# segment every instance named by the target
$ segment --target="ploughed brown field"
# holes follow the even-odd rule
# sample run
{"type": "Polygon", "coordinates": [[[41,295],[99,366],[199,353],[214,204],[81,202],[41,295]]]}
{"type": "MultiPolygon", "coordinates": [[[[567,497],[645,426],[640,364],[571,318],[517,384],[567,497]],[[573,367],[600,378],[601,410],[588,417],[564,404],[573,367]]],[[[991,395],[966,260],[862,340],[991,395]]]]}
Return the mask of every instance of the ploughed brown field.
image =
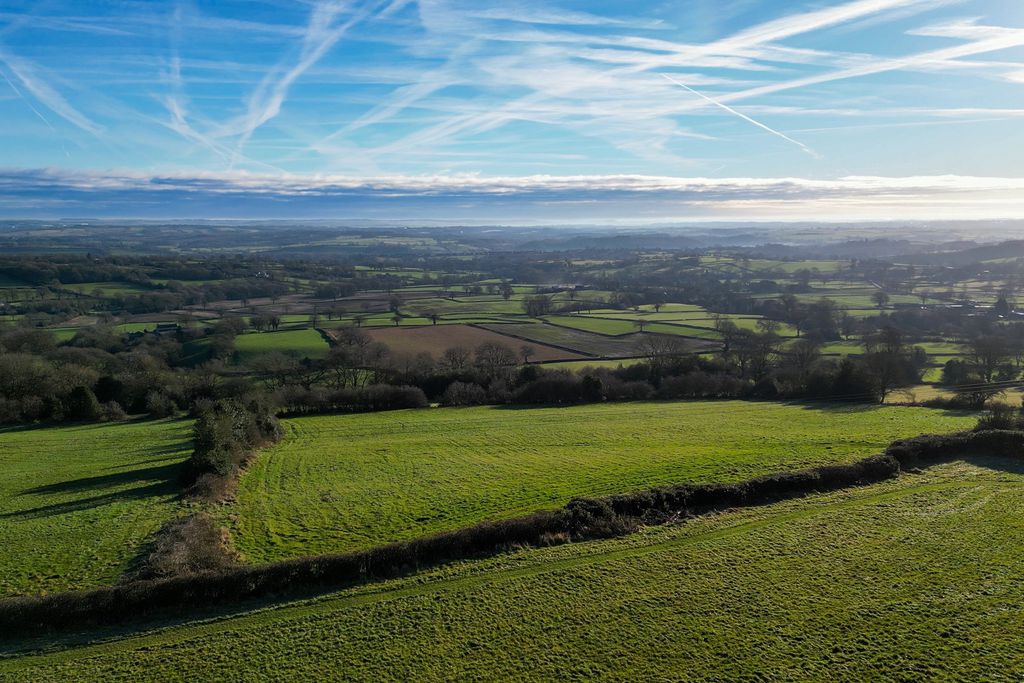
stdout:
{"type": "Polygon", "coordinates": [[[532,347],[534,351],[530,358],[531,362],[563,360],[577,360],[586,359],[584,355],[560,349],[533,341],[527,341],[495,332],[467,325],[434,325],[419,327],[369,328],[363,330],[374,340],[386,344],[393,353],[401,355],[428,352],[436,358],[447,349],[460,346],[471,350],[484,343],[503,343],[518,353],[523,344],[532,347]]]}

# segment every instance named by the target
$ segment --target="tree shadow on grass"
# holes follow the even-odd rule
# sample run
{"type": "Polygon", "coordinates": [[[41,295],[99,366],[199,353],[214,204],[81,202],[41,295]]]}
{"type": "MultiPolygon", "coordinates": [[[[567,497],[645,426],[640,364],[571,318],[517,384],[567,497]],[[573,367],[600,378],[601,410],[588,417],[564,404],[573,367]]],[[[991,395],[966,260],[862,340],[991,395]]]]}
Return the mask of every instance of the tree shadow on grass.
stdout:
{"type": "Polygon", "coordinates": [[[133,469],[115,473],[86,477],[34,487],[24,491],[19,495],[36,495],[56,493],[70,493],[122,486],[137,482],[154,482],[167,481],[172,482],[179,473],[182,465],[179,461],[145,468],[133,469]]]}
{"type": "Polygon", "coordinates": [[[146,454],[154,456],[135,461],[118,464],[103,468],[106,470],[122,470],[128,467],[133,467],[145,465],[149,465],[153,463],[166,463],[168,460],[168,456],[180,455],[182,459],[186,459],[193,448],[192,440],[187,440],[174,444],[170,444],[160,448],[152,449],[147,449],[146,454]]]}
{"type": "MultiPolygon", "coordinates": [[[[832,413],[865,413],[884,408],[902,408],[907,407],[874,403],[835,401],[824,401],[806,400],[786,402],[787,404],[809,410],[832,413]]],[[[930,408],[944,416],[957,417],[974,417],[978,415],[976,411],[948,408],[930,408]]]]}
{"type": "Polygon", "coordinates": [[[169,418],[151,418],[147,416],[134,416],[125,421],[117,422],[95,422],[91,421],[65,422],[44,421],[12,425],[7,425],[0,427],[0,435],[11,433],[38,431],[52,429],[75,428],[85,431],[96,430],[121,426],[136,425],[164,421],[170,424],[175,424],[188,422],[192,419],[186,415],[169,418]]]}
{"type": "Polygon", "coordinates": [[[993,454],[987,455],[982,453],[949,458],[932,464],[944,464],[960,461],[984,469],[996,472],[1024,475],[1024,460],[993,454]]]}
{"type": "Polygon", "coordinates": [[[28,519],[59,515],[99,507],[118,502],[158,497],[177,498],[180,494],[179,480],[183,462],[173,463],[103,475],[82,478],[35,487],[21,492],[18,496],[36,496],[58,494],[95,494],[69,500],[1,514],[0,519],[28,519]],[[116,487],[116,491],[102,492],[116,487]],[[133,483],[142,485],[132,487],[133,483]]]}

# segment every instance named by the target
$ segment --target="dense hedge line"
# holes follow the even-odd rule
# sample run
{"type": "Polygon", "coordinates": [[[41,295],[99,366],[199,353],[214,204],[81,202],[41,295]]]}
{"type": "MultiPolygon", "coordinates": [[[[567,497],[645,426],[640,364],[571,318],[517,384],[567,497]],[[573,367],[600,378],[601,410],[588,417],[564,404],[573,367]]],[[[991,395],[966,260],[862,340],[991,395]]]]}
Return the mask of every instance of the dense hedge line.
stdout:
{"type": "Polygon", "coordinates": [[[886,450],[886,455],[893,457],[904,468],[927,466],[943,461],[968,455],[986,455],[1024,459],[1024,431],[1016,430],[989,430],[985,431],[964,432],[948,435],[926,435],[893,442],[886,450]]]}
{"type": "Polygon", "coordinates": [[[282,432],[273,408],[260,397],[251,397],[247,399],[226,399],[197,402],[194,409],[196,419],[193,428],[193,452],[183,468],[183,483],[190,487],[192,493],[215,497],[226,490],[236,478],[242,466],[255,450],[280,439],[282,432]]]}
{"type": "Polygon", "coordinates": [[[329,390],[319,387],[309,388],[288,386],[275,393],[274,399],[281,407],[281,417],[289,417],[303,415],[341,413],[357,413],[429,407],[429,401],[421,389],[417,387],[375,384],[362,387],[329,390]]]}
{"type": "Polygon", "coordinates": [[[657,523],[716,510],[753,505],[897,477],[902,467],[925,465],[966,454],[988,454],[1020,457],[1024,452],[1024,431],[988,431],[909,439],[893,443],[885,453],[846,465],[832,465],[764,476],[732,484],[678,485],[595,499],[575,499],[562,508],[506,520],[482,523],[463,529],[353,553],[325,555],[252,567],[237,567],[171,578],[139,581],[83,592],[71,592],[39,597],[20,597],[0,601],[0,634],[11,636],[46,630],[85,628],[97,624],[118,624],[159,611],[186,611],[286,595],[309,594],[370,580],[403,575],[445,562],[490,555],[518,546],[538,546],[619,535],[630,532],[642,523],[657,523]]]}
{"type": "Polygon", "coordinates": [[[629,494],[612,496],[605,499],[613,512],[619,516],[639,518],[648,521],[658,521],[666,517],[683,514],[695,514],[728,508],[758,505],[782,499],[877,482],[897,476],[900,471],[900,462],[888,455],[876,455],[850,464],[822,466],[798,471],[771,474],[732,484],[679,485],[657,488],[629,494]]]}

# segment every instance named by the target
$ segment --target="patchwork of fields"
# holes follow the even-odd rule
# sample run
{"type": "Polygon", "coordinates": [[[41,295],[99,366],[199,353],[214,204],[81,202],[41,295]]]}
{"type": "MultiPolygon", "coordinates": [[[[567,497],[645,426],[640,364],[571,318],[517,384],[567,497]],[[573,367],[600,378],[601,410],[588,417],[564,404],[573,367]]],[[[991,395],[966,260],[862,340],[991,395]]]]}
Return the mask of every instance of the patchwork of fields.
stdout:
{"type": "Polygon", "coordinates": [[[326,552],[351,550],[557,506],[576,496],[603,495],[680,482],[735,481],[767,473],[833,462],[847,462],[879,452],[894,439],[930,432],[949,432],[973,426],[974,417],[929,409],[867,406],[808,406],[733,401],[601,404],[563,408],[512,409],[489,407],[298,418],[286,421],[287,437],[278,446],[265,450],[242,479],[237,501],[222,513],[239,549],[254,564],[326,552]]]}
{"type": "Polygon", "coordinates": [[[519,340],[482,328],[468,325],[440,325],[410,328],[384,328],[370,329],[365,332],[374,340],[386,344],[393,353],[400,355],[413,355],[423,352],[429,353],[435,358],[440,358],[444,351],[453,347],[461,347],[471,350],[485,343],[505,344],[517,351],[521,345],[531,346],[533,350],[531,361],[575,360],[584,359],[584,355],[538,343],[519,340]]]}
{"type": "Polygon", "coordinates": [[[1024,585],[1018,579],[1022,568],[1024,480],[1020,467],[982,458],[940,466],[877,485],[710,516],[619,539],[528,550],[442,568],[410,578],[352,588],[318,600],[205,623],[176,626],[107,643],[0,662],[0,679],[9,681],[258,679],[267,677],[319,679],[342,671],[345,678],[412,680],[512,680],[525,671],[539,679],[706,680],[756,679],[771,671],[771,680],[1011,680],[1024,666],[1018,635],[1024,626],[1024,585]]]}
{"type": "Polygon", "coordinates": [[[115,582],[143,550],[144,544],[162,524],[179,513],[179,466],[191,451],[190,423],[183,421],[155,421],[118,424],[0,430],[0,547],[4,548],[3,570],[0,574],[0,595],[31,594],[93,587],[115,582]]]}
{"type": "Polygon", "coordinates": [[[618,358],[635,356],[638,354],[637,345],[638,337],[634,335],[610,337],[581,330],[551,324],[533,323],[504,323],[506,324],[481,325],[487,329],[503,334],[510,335],[537,343],[553,344],[573,349],[580,353],[596,357],[618,358]]]}
{"type": "MultiPolygon", "coordinates": [[[[551,344],[588,358],[613,359],[636,356],[636,342],[644,334],[672,335],[687,339],[701,350],[718,348],[721,336],[716,329],[717,320],[725,319],[744,329],[757,330],[757,315],[719,314],[691,303],[646,304],[628,308],[609,308],[610,292],[589,289],[571,293],[565,290],[548,293],[557,313],[537,318],[527,316],[523,307],[525,298],[542,290],[536,285],[514,285],[508,299],[494,292],[497,280],[480,279],[473,291],[471,285],[449,286],[422,283],[422,276],[441,277],[445,273],[408,269],[380,270],[405,281],[404,285],[389,291],[366,290],[339,300],[317,300],[314,294],[321,281],[281,277],[294,291],[282,297],[216,301],[172,312],[212,324],[222,317],[241,317],[246,323],[253,312],[277,315],[286,327],[271,337],[244,335],[238,337],[236,361],[245,364],[268,352],[279,352],[299,358],[323,356],[327,348],[311,328],[317,325],[328,329],[355,324],[391,339],[398,354],[406,356],[414,345],[405,342],[406,337],[386,331],[395,328],[419,328],[425,336],[443,333],[425,331],[428,327],[479,325],[508,336],[500,341],[518,349],[524,337],[534,344],[551,344]]],[[[844,261],[775,261],[715,255],[701,257],[701,265],[727,277],[754,273],[771,278],[780,289],[795,284],[794,272],[808,270],[815,273],[814,285],[796,295],[801,302],[831,299],[846,315],[861,318],[892,311],[893,306],[946,301],[928,296],[891,293],[890,304],[880,308],[871,298],[878,288],[859,280],[845,280],[831,275],[844,261]]],[[[64,287],[63,292],[88,298],[131,295],[155,291],[170,280],[158,277],[151,280],[152,286],[118,281],[76,283],[64,287]]],[[[927,345],[933,367],[927,381],[938,379],[938,365],[963,354],[952,342],[927,345]]],[[[125,332],[149,329],[154,322],[173,322],[166,314],[158,321],[150,313],[121,317],[118,329],[125,332]]],[[[71,320],[49,326],[58,342],[69,341],[79,328],[97,323],[71,320]]],[[[833,356],[863,353],[862,341],[856,336],[848,342],[831,342],[824,351],[833,356]]],[[[16,299],[36,297],[35,288],[19,287],[16,281],[0,281],[0,289],[16,299]]],[[[785,339],[795,339],[796,328],[779,322],[776,332],[785,339]]],[[[570,359],[540,349],[533,362],[570,359]]],[[[472,335],[451,332],[459,345],[472,346],[472,335]]],[[[981,300],[991,299],[979,282],[971,294],[981,300]]],[[[780,291],[752,295],[752,299],[778,299],[780,291]]],[[[16,322],[18,316],[0,316],[0,321],[16,322]]],[[[438,355],[437,344],[430,343],[427,349],[438,355]]]]}

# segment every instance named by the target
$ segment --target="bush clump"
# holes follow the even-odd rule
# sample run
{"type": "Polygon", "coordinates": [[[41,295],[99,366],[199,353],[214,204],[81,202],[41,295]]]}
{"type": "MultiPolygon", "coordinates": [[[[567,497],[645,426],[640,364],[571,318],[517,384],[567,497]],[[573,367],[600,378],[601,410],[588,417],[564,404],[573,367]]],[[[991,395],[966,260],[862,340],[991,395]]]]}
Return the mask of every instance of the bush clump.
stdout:
{"type": "Polygon", "coordinates": [[[100,404],[92,390],[84,386],[77,386],[71,390],[64,403],[64,415],[66,419],[74,421],[95,421],[99,419],[102,413],[100,404]]]}
{"type": "Polygon", "coordinates": [[[1024,414],[1020,409],[1004,403],[995,403],[990,406],[988,413],[980,418],[975,430],[979,431],[994,430],[1024,430],[1024,414]]]}
{"type": "Polygon", "coordinates": [[[216,524],[212,517],[204,513],[197,513],[170,521],[158,532],[152,550],[139,571],[129,578],[136,579],[150,579],[192,575],[207,572],[228,570],[238,564],[239,556],[232,546],[228,532],[216,524]]]}
{"type": "Polygon", "coordinates": [[[149,391],[145,398],[145,408],[148,415],[155,419],[171,417],[177,412],[177,406],[171,398],[162,392],[156,391],[149,391]]]}
{"type": "Polygon", "coordinates": [[[186,464],[184,475],[186,484],[196,484],[206,476],[231,480],[254,449],[276,441],[281,437],[282,431],[272,407],[260,398],[251,398],[247,400],[221,399],[208,404],[199,410],[193,429],[193,452],[186,464]]]}
{"type": "Polygon", "coordinates": [[[488,402],[488,398],[486,390],[478,384],[474,383],[455,381],[449,385],[440,398],[440,405],[448,407],[461,407],[483,405],[488,402]]]}

